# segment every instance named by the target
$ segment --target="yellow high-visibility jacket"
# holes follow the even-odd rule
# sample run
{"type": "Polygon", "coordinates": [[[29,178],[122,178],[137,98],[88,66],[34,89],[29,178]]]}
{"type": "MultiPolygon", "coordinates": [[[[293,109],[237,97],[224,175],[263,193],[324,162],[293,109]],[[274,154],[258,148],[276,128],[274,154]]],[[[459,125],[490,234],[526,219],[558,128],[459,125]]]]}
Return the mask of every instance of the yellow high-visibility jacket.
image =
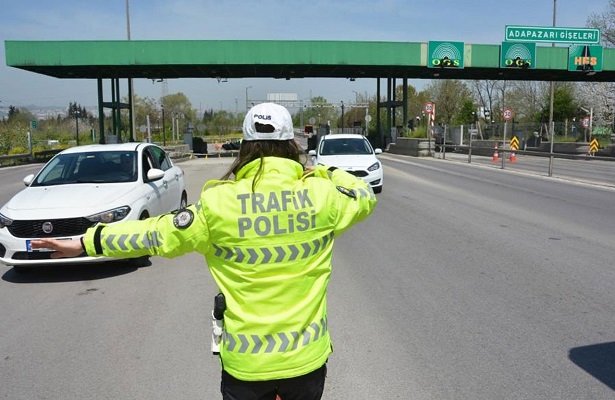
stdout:
{"type": "Polygon", "coordinates": [[[268,157],[263,162],[263,172],[253,192],[253,181],[262,161],[256,160],[241,168],[234,181],[211,181],[206,184],[197,203],[180,212],[147,219],[93,227],[88,230],[84,239],[87,254],[126,258],[147,255],[174,257],[193,251],[203,254],[213,278],[226,299],[227,308],[224,314],[224,328],[220,357],[223,369],[239,380],[253,381],[289,378],[306,374],[319,368],[326,362],[332,350],[327,321],[326,290],[330,276],[333,244],[336,237],[354,224],[369,217],[378,201],[368,184],[343,170],[318,166],[312,174],[303,177],[303,165],[289,159],[268,157]]]}

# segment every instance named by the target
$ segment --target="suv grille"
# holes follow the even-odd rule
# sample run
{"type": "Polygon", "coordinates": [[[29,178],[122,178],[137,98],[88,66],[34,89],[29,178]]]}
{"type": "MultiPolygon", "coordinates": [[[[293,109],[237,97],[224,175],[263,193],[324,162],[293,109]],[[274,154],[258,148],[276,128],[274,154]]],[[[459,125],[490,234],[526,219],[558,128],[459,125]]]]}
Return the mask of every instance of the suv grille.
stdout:
{"type": "Polygon", "coordinates": [[[11,225],[6,227],[13,236],[21,238],[39,238],[50,237],[69,236],[82,235],[90,227],[94,226],[96,223],[84,218],[71,218],[69,219],[45,220],[15,220],[11,225]],[[53,228],[52,232],[48,234],[43,231],[42,227],[45,222],[49,222],[52,224],[53,228]]]}

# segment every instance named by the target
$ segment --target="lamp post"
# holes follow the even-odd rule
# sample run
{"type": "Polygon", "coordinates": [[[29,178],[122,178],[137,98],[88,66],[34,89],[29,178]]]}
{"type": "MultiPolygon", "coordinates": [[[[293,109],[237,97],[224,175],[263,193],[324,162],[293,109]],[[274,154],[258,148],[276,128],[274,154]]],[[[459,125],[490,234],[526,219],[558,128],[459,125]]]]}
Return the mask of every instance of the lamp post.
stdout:
{"type": "Polygon", "coordinates": [[[253,87],[251,86],[249,86],[245,88],[245,99],[246,111],[248,111],[248,90],[253,87]]]}
{"type": "Polygon", "coordinates": [[[163,146],[166,146],[166,139],[165,120],[165,111],[164,104],[161,104],[162,116],[162,124],[163,142],[163,146]]]}
{"type": "Polygon", "coordinates": [[[79,110],[75,110],[73,115],[74,115],[76,123],[76,143],[78,147],[79,145],[79,126],[78,121],[81,114],[79,110]]]}
{"type": "MultiPolygon", "coordinates": [[[[550,177],[552,176],[554,159],[553,155],[554,143],[554,124],[553,119],[554,109],[553,111],[554,103],[554,82],[550,80],[550,92],[549,115],[550,144],[550,153],[548,171],[548,176],[550,177]]],[[[556,25],[556,0],[553,0],[553,27],[557,26],[556,25]]],[[[552,47],[555,47],[555,43],[552,43],[552,47]]]]}
{"type": "MultiPolygon", "coordinates": [[[[128,93],[130,105],[129,113],[130,115],[129,140],[130,142],[134,142],[135,117],[134,98],[134,92],[133,79],[131,76],[128,81],[128,93]]],[[[130,23],[129,0],[126,0],[125,6],[126,8],[127,37],[127,40],[130,41],[131,39],[130,23]]]]}
{"type": "Polygon", "coordinates": [[[341,133],[344,133],[344,110],[345,108],[344,103],[345,102],[341,101],[341,112],[342,110],[341,119],[341,133]]]}

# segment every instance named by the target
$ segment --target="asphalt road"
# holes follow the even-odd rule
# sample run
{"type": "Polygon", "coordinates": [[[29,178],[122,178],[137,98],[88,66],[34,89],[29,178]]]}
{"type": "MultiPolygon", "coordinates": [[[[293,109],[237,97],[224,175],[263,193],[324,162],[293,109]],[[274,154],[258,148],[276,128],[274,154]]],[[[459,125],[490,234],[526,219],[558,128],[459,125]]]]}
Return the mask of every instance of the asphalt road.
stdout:
{"type": "MultiPolygon", "coordinates": [[[[537,399],[615,399],[615,240],[615,189],[460,162],[384,155],[385,183],[375,215],[336,240],[333,275],[329,291],[329,324],[334,343],[324,399],[385,399],[450,400],[537,399]]],[[[59,268],[16,276],[10,267],[0,266],[0,357],[0,398],[15,400],[48,399],[219,399],[219,365],[209,349],[211,303],[216,292],[202,259],[192,254],[171,260],[152,258],[150,266],[138,268],[129,265],[59,268]]],[[[231,159],[195,159],[181,164],[187,174],[190,203],[195,200],[205,179],[221,177],[231,159]]],[[[19,188],[26,170],[0,168],[1,203],[19,188]]]]}

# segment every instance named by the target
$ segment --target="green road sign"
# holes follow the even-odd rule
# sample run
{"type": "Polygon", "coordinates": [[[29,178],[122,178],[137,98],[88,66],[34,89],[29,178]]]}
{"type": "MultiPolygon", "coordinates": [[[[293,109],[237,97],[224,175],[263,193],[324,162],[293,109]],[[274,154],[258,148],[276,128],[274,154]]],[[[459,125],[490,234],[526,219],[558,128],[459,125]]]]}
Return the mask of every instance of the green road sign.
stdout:
{"type": "Polygon", "coordinates": [[[464,42],[458,42],[430,41],[428,45],[428,53],[429,57],[428,62],[428,67],[435,68],[447,68],[464,69],[464,42]]]}
{"type": "Polygon", "coordinates": [[[600,30],[595,28],[575,28],[553,27],[520,26],[512,25],[506,25],[505,30],[505,41],[512,41],[538,42],[561,43],[594,44],[600,43],[600,30]]]}
{"type": "Polygon", "coordinates": [[[535,69],[536,60],[536,43],[526,43],[502,42],[500,58],[500,68],[535,69]]]}
{"type": "Polygon", "coordinates": [[[597,72],[602,71],[603,57],[603,50],[602,46],[592,45],[594,46],[582,45],[573,45],[569,47],[569,54],[568,71],[592,72],[591,71],[597,72]]]}
{"type": "Polygon", "coordinates": [[[30,126],[32,130],[37,129],[37,120],[32,120],[30,124],[30,126]]]}

